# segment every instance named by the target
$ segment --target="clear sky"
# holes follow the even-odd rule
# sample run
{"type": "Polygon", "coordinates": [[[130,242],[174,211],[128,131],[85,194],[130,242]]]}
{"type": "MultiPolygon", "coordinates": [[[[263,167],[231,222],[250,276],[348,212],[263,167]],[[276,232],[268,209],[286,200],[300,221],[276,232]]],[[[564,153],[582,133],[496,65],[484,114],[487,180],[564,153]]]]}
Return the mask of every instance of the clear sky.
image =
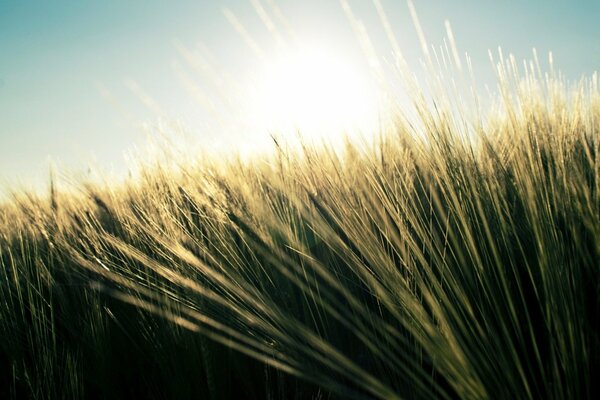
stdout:
{"type": "MultiPolygon", "coordinates": [[[[267,49],[273,40],[249,0],[179,1],[136,0],[68,1],[0,0],[0,186],[17,182],[36,184],[47,177],[48,157],[59,160],[68,167],[80,168],[93,161],[105,168],[123,168],[122,154],[134,144],[143,142],[144,136],[139,127],[142,121],[155,121],[159,111],[143,104],[138,87],[154,99],[165,116],[183,121],[206,143],[219,141],[219,134],[202,127],[207,114],[183,83],[179,70],[190,71],[176,43],[191,49],[202,43],[212,54],[219,69],[236,78],[243,77],[256,61],[256,57],[224,15],[223,8],[230,10],[247,29],[257,43],[267,49]]],[[[600,68],[600,0],[531,0],[525,1],[493,0],[413,0],[428,40],[439,45],[444,34],[444,20],[450,20],[460,50],[468,52],[474,61],[476,73],[484,82],[493,83],[487,50],[500,46],[520,59],[530,58],[533,46],[542,56],[552,49],[556,66],[570,79],[575,80],[600,68]]],[[[354,37],[338,0],[275,0],[297,35],[341,49],[356,47],[354,37]]],[[[416,63],[419,55],[416,37],[406,3],[400,0],[381,0],[409,62],[416,63]]],[[[348,0],[357,16],[363,19],[378,49],[385,55],[389,47],[370,0],[348,0]]],[[[271,16],[270,0],[260,0],[271,16]]],[[[239,132],[248,137],[253,132],[239,132]]]]}

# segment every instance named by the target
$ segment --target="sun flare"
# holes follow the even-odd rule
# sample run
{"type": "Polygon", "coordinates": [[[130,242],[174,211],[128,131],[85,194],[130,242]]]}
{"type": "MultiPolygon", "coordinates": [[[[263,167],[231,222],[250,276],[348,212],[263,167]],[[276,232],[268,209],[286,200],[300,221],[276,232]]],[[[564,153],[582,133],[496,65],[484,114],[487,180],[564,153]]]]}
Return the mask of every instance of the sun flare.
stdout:
{"type": "Polygon", "coordinates": [[[253,96],[253,115],[267,130],[279,133],[286,133],[298,131],[304,136],[312,136],[319,135],[327,139],[340,134],[369,133],[376,129],[378,117],[378,100],[369,73],[360,70],[350,60],[325,49],[309,48],[284,54],[269,61],[258,78],[256,91],[253,96]]]}

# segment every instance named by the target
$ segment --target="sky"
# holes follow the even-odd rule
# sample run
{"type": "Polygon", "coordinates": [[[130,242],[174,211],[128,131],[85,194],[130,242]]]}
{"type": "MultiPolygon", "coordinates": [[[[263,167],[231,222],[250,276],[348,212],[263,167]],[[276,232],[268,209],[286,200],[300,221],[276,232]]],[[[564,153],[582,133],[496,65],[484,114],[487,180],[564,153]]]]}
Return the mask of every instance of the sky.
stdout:
{"type": "MultiPolygon", "coordinates": [[[[198,83],[202,96],[189,81],[199,82],[197,70],[185,57],[186,50],[199,51],[214,64],[225,86],[245,80],[260,63],[255,53],[227,18],[233,14],[268,57],[275,39],[263,24],[250,0],[178,1],[137,0],[69,1],[0,0],[0,191],[18,187],[36,187],[47,181],[49,160],[66,169],[78,170],[93,165],[109,170],[125,170],[124,155],[134,146],[142,146],[148,135],[143,126],[156,126],[158,119],[178,122],[208,146],[226,146],[252,140],[256,133],[247,128],[229,132],[208,122],[213,116],[198,98],[216,99],[215,90],[198,83]]],[[[450,20],[459,49],[472,57],[476,74],[481,82],[493,84],[493,74],[487,51],[501,46],[506,54],[513,53],[517,59],[530,58],[534,47],[541,56],[552,50],[555,64],[567,78],[574,81],[600,68],[600,1],[564,0],[495,1],[489,0],[413,0],[429,43],[440,45],[445,32],[444,21],[450,20]]],[[[267,12],[274,16],[270,3],[277,5],[299,40],[314,43],[354,57],[358,44],[338,0],[259,0],[267,12]]],[[[418,65],[419,51],[417,38],[405,0],[381,0],[407,59],[411,65],[418,65]]],[[[391,52],[375,10],[370,0],[348,0],[355,14],[362,19],[378,51],[385,56],[391,52]]],[[[235,105],[221,116],[236,112],[235,105]]]]}

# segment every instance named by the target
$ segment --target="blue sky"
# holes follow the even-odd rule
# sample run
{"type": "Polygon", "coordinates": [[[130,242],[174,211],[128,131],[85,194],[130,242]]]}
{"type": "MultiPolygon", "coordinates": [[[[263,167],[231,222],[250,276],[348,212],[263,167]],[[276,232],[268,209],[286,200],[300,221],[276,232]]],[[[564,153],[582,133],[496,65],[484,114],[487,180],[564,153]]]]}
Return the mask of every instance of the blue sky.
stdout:
{"type": "MultiPolygon", "coordinates": [[[[206,114],[181,86],[172,66],[174,62],[181,63],[181,57],[174,44],[175,40],[191,48],[201,41],[209,48],[224,69],[232,76],[242,76],[247,66],[253,63],[253,55],[223,15],[224,6],[235,13],[260,44],[272,40],[248,0],[184,1],[127,0],[79,1],[56,0],[52,1],[0,0],[0,186],[17,182],[39,184],[47,175],[48,157],[59,160],[67,167],[81,168],[92,161],[105,168],[123,169],[122,154],[134,144],[144,141],[139,122],[153,120],[156,116],[144,107],[125,83],[132,79],[161,104],[167,115],[190,123],[193,128],[206,114]]],[[[444,19],[451,22],[460,50],[468,52],[473,59],[476,71],[484,82],[493,83],[487,50],[502,46],[506,53],[513,52],[518,59],[529,58],[534,46],[541,55],[553,50],[555,63],[569,79],[575,80],[600,68],[600,1],[532,0],[528,1],[454,0],[437,1],[415,0],[415,6],[429,41],[439,45],[444,34],[444,19]]],[[[355,46],[351,30],[337,0],[275,0],[296,30],[317,39],[330,40],[338,46],[355,46]]],[[[409,61],[415,64],[419,55],[416,37],[405,1],[381,0],[409,61]]],[[[371,2],[366,0],[349,0],[356,14],[363,19],[379,49],[384,53],[388,47],[371,2]]],[[[209,135],[196,126],[198,136],[209,135]]]]}

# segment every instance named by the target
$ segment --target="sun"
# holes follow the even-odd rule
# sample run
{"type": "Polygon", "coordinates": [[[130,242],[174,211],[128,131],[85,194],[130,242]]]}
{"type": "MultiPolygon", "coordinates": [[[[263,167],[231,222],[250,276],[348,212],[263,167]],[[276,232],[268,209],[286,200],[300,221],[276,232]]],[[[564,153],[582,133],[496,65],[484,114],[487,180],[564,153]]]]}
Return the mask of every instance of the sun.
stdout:
{"type": "Polygon", "coordinates": [[[282,133],[299,132],[302,136],[332,138],[341,134],[370,133],[377,129],[378,111],[378,100],[370,74],[357,68],[356,62],[342,56],[331,49],[320,48],[312,46],[286,52],[269,60],[258,78],[255,91],[251,97],[254,118],[265,128],[272,132],[282,133]]]}

